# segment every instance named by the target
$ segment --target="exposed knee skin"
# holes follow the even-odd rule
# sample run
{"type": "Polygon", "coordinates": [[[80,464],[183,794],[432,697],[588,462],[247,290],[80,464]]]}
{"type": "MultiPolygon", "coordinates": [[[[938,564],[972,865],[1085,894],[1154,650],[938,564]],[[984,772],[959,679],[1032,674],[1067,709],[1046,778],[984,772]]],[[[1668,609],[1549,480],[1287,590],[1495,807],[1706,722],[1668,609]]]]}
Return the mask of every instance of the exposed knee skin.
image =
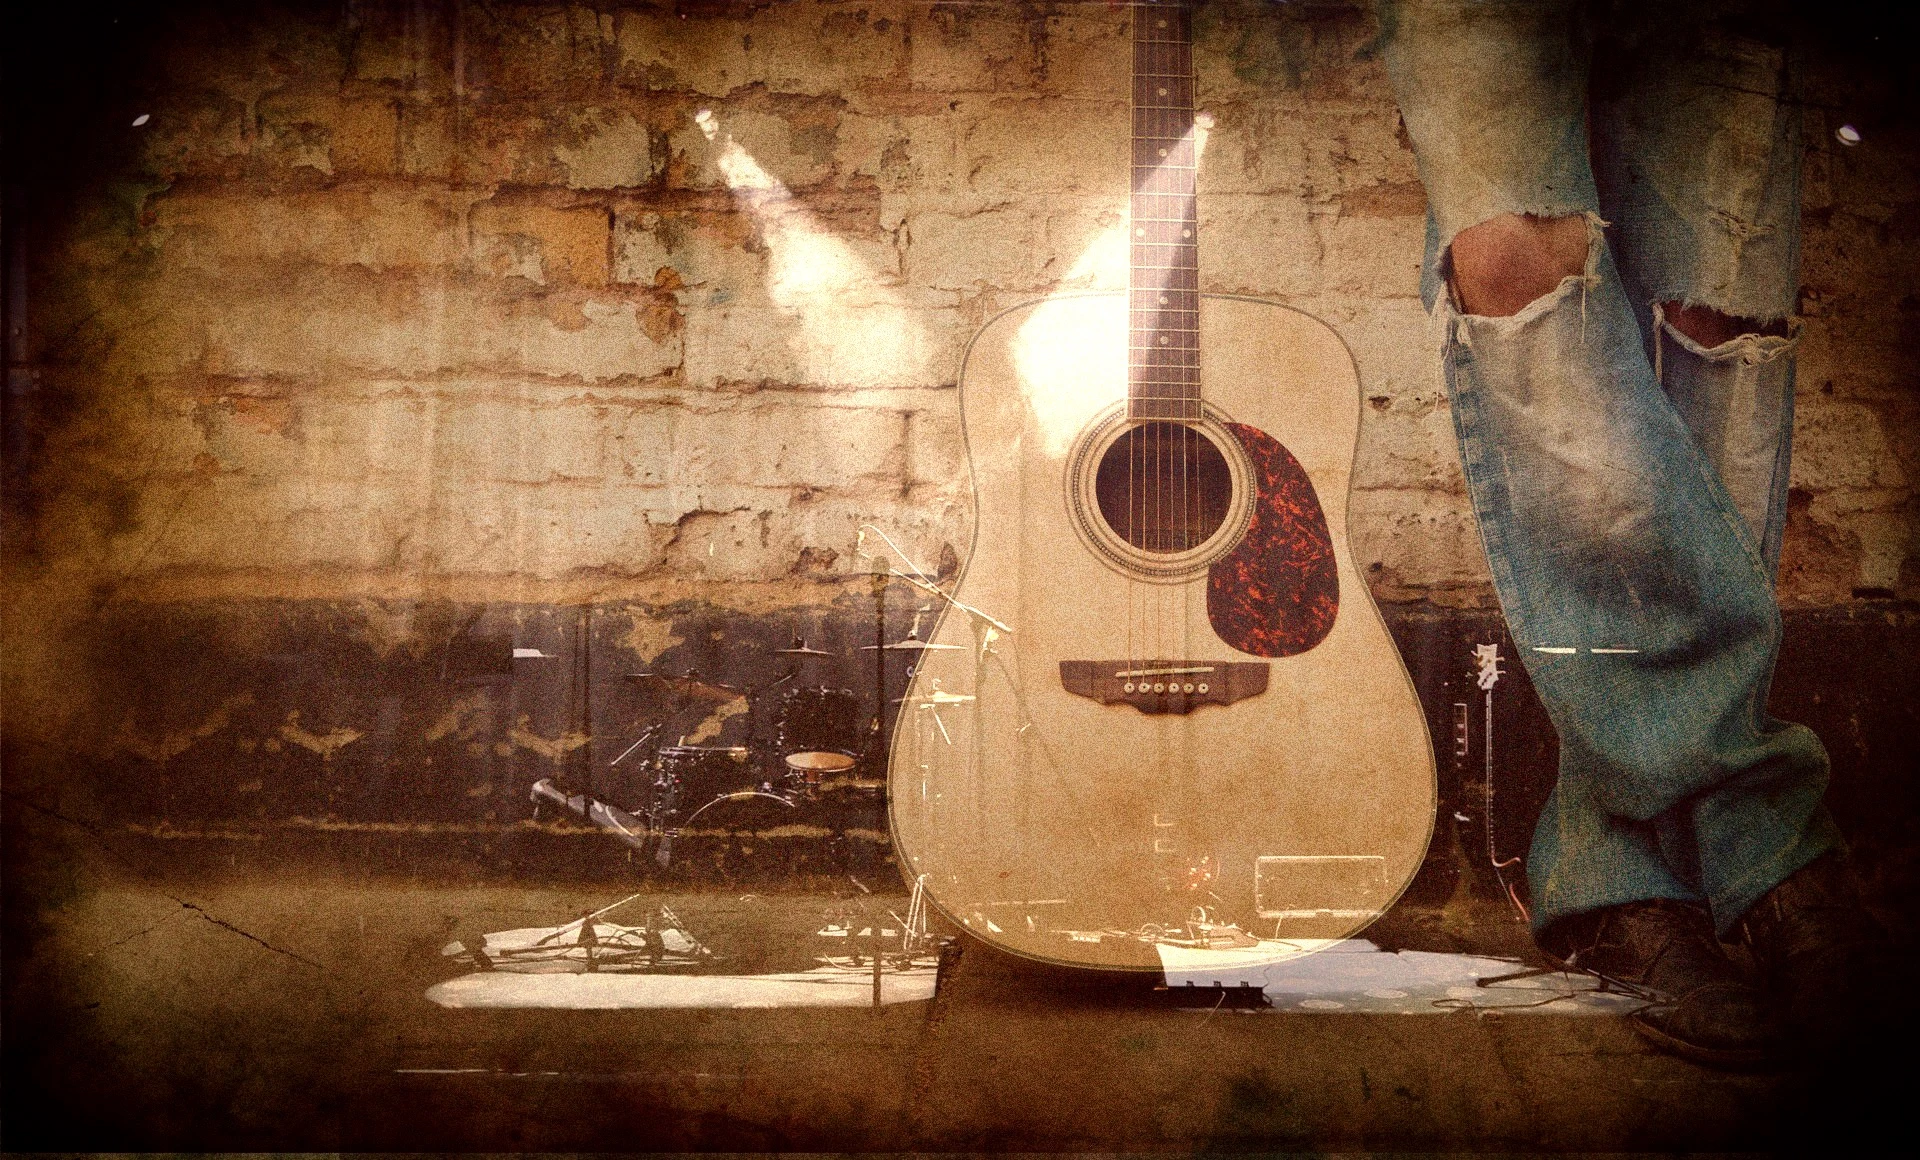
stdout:
{"type": "Polygon", "coordinates": [[[1531,302],[1556,289],[1564,278],[1584,274],[1589,252],[1589,224],[1584,216],[1543,217],[1506,213],[1463,230],[1453,237],[1450,248],[1453,286],[1466,313],[1485,316],[1513,316],[1531,302]]]}
{"type": "Polygon", "coordinates": [[[1787,335],[1787,323],[1783,320],[1767,323],[1730,316],[1708,307],[1696,305],[1688,306],[1678,302],[1661,303],[1665,321],[1676,330],[1704,348],[1711,349],[1745,334],[1783,336],[1787,335]]]}

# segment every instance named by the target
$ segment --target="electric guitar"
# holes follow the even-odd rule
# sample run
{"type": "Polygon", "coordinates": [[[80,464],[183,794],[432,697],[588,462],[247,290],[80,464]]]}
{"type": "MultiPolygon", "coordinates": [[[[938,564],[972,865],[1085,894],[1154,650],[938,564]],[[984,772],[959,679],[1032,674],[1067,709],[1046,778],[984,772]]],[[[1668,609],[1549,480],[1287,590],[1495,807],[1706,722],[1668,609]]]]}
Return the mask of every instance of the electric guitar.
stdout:
{"type": "Polygon", "coordinates": [[[929,640],[896,720],[889,765],[890,816],[897,852],[937,906],[976,936],[1009,951],[1062,964],[1159,970],[1159,946],[1232,948],[1237,963],[1287,958],[1357,932],[1398,896],[1423,861],[1437,798],[1432,751],[1416,694],[1349,553],[1345,512],[1360,413],[1360,385],[1348,350],[1326,324],[1280,304],[1200,292],[1195,201],[1196,122],[1189,15],[1185,4],[1162,0],[1133,7],[1131,269],[1128,292],[1066,295],[1010,309],[985,324],[966,350],[959,393],[974,500],[973,542],[929,640]]]}

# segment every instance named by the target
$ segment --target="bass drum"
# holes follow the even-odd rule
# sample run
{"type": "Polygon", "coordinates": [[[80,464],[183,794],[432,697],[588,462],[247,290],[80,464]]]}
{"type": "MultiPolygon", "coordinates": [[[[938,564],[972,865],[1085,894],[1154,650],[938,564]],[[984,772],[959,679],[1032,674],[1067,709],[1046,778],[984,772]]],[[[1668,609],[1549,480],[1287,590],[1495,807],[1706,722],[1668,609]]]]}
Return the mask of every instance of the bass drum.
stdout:
{"type": "Polygon", "coordinates": [[[847,773],[855,767],[858,748],[859,700],[851,690],[820,687],[790,689],[782,696],[777,729],[777,748],[790,775],[810,786],[817,786],[824,780],[847,773]]]}
{"type": "Polygon", "coordinates": [[[677,824],[710,802],[727,795],[756,789],[759,778],[746,747],[669,746],[661,748],[657,753],[655,781],[647,812],[663,825],[677,824]]]}

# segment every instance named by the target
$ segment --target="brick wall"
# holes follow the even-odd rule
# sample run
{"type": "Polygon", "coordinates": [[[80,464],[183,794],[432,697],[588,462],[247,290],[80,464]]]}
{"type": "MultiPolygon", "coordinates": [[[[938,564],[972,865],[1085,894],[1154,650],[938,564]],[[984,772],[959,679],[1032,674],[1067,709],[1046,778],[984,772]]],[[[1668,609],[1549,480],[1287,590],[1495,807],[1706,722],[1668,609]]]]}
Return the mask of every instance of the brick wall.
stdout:
{"type": "MultiPolygon", "coordinates": [[[[829,607],[857,589],[856,527],[875,522],[930,565],[965,542],[966,499],[952,385],[967,337],[1000,308],[1058,289],[1123,285],[1126,15],[1109,3],[700,2],[581,5],[440,1],[152,12],[89,133],[100,135],[24,259],[30,454],[16,454],[9,656],[30,729],[115,724],[115,704],[75,710],[75,664],[112,664],[104,627],[181,610],[323,601],[344,634],[423,651],[413,609],[430,600],[479,607],[620,606],[638,641],[673,640],[673,609],[695,605],[761,615],[829,607]]],[[[1322,316],[1351,344],[1368,399],[1352,509],[1355,546],[1381,601],[1486,608],[1491,601],[1417,291],[1424,199],[1361,5],[1215,0],[1197,19],[1201,103],[1217,117],[1201,170],[1204,286],[1278,299],[1322,316]]],[[[1915,536],[1920,420],[1912,369],[1920,200],[1913,129],[1892,121],[1849,149],[1832,132],[1874,81],[1817,57],[1807,159],[1806,338],[1783,600],[1798,607],[1920,594],[1915,536]]],[[[211,686],[158,715],[186,728],[234,693],[211,686]]]]}

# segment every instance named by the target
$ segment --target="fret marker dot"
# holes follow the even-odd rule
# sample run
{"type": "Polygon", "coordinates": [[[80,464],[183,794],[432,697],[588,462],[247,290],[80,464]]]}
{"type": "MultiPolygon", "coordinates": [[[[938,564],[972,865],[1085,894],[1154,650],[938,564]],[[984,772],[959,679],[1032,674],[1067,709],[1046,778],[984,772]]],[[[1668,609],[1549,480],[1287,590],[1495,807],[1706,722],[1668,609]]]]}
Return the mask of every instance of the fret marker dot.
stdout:
{"type": "Polygon", "coordinates": [[[1159,339],[1159,344],[1166,345],[1169,341],[1169,337],[1162,335],[1159,339]]]}
{"type": "Polygon", "coordinates": [[[1157,22],[1157,27],[1163,29],[1167,27],[1167,22],[1163,20],[1157,22]]]}
{"type": "Polygon", "coordinates": [[[1192,235],[1192,231],[1187,229],[1183,229],[1182,234],[1183,238],[1190,238],[1192,235]]]}
{"type": "Polygon", "coordinates": [[[1161,157],[1166,157],[1168,153],[1167,149],[1163,148],[1158,150],[1158,155],[1161,157]]]}
{"type": "Polygon", "coordinates": [[[1162,304],[1167,304],[1169,301],[1168,296],[1163,294],[1159,296],[1159,302],[1162,304]]]}
{"type": "Polygon", "coordinates": [[[1136,236],[1143,237],[1145,232],[1143,228],[1136,228],[1136,236]]]}
{"type": "Polygon", "coordinates": [[[1157,89],[1157,95],[1163,97],[1168,96],[1168,91],[1165,87],[1157,89]]]}

